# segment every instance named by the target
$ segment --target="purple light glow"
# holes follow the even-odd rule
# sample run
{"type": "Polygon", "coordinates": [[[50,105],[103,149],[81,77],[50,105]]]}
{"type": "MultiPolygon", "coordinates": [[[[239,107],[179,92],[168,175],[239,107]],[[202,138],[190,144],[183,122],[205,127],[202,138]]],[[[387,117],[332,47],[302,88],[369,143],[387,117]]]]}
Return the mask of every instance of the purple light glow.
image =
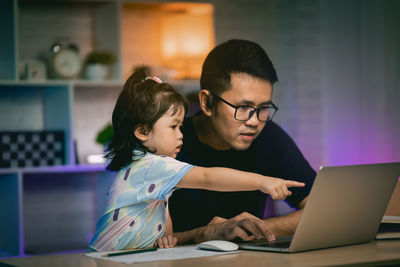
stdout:
{"type": "Polygon", "coordinates": [[[387,129],[375,126],[371,123],[368,131],[364,131],[356,124],[344,127],[337,127],[324,136],[324,155],[321,155],[325,160],[324,164],[332,166],[337,165],[370,164],[375,163],[380,163],[400,161],[400,156],[399,154],[400,148],[396,149],[393,133],[392,129],[387,129]],[[345,127],[345,131],[341,130],[345,127]]]}

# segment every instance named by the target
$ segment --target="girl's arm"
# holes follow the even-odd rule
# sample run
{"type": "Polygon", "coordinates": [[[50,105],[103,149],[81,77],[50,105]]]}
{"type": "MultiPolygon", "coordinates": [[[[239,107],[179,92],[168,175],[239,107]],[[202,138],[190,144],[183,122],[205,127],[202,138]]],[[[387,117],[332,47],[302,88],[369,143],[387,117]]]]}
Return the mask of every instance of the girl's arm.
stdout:
{"type": "Polygon", "coordinates": [[[182,188],[205,189],[216,191],[248,191],[259,190],[265,193],[270,194],[273,199],[284,199],[292,193],[286,188],[291,187],[300,187],[304,186],[304,183],[261,175],[254,173],[240,171],[228,168],[212,167],[214,168],[194,167],[193,166],[179,182],[176,186],[182,188]]]}

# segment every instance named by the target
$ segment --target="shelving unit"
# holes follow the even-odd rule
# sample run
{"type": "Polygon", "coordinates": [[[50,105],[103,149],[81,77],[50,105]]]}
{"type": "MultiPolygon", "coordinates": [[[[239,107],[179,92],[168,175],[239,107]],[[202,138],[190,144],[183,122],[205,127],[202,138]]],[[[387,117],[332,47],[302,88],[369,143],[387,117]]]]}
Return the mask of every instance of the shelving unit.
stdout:
{"type": "Polygon", "coordinates": [[[114,173],[106,172],[102,166],[85,166],[67,166],[35,168],[0,170],[0,207],[4,213],[0,222],[0,257],[7,257],[46,254],[67,251],[85,250],[95,230],[95,224],[105,206],[105,196],[114,176],[114,173]]]}
{"type": "Polygon", "coordinates": [[[2,25],[0,32],[2,37],[0,40],[0,79],[4,79],[15,80],[17,77],[16,72],[17,74],[17,61],[16,50],[17,46],[15,45],[16,39],[16,9],[17,9],[15,1],[0,1],[0,14],[2,25]]]}
{"type": "Polygon", "coordinates": [[[0,207],[6,216],[2,217],[0,221],[0,257],[15,256],[21,255],[20,250],[21,243],[20,240],[20,231],[19,227],[21,226],[20,222],[21,214],[20,216],[21,192],[20,174],[16,172],[11,171],[0,172],[0,207]]]}
{"type": "MultiPolygon", "coordinates": [[[[76,96],[90,90],[97,96],[96,88],[105,89],[114,92],[113,99],[107,98],[102,102],[113,102],[122,87],[120,63],[119,12],[120,5],[119,1],[79,2],[69,3],[44,1],[39,3],[19,0],[6,0],[0,2],[1,39],[0,48],[0,131],[62,131],[64,135],[64,144],[65,152],[63,165],[59,166],[31,168],[0,169],[0,208],[4,213],[0,222],[0,257],[13,257],[81,250],[86,249],[91,237],[94,233],[96,221],[104,209],[106,192],[115,174],[106,172],[103,165],[78,165],[76,146],[76,134],[74,127],[86,114],[76,114],[77,104],[76,96]],[[20,79],[18,66],[20,61],[38,58],[60,34],[60,24],[58,20],[63,24],[62,33],[74,37],[83,54],[95,48],[114,51],[118,59],[113,69],[112,80],[95,83],[83,80],[55,80],[33,81],[20,79]],[[80,25],[90,25],[89,34],[80,25]],[[88,34],[87,38],[78,35],[88,34]]],[[[98,129],[89,129],[91,139],[98,129]]],[[[105,120],[106,114],[99,121],[105,120]]],[[[83,106],[90,103],[79,103],[83,106]]]]}
{"type": "MultiPolygon", "coordinates": [[[[30,25],[29,18],[22,19],[36,3],[26,1],[6,0],[0,2],[0,20],[2,25],[0,32],[0,131],[60,130],[64,132],[65,157],[63,166],[10,169],[0,169],[0,207],[3,213],[0,223],[0,258],[86,249],[89,241],[94,232],[97,219],[104,208],[105,194],[115,174],[104,171],[104,166],[87,166],[76,164],[74,120],[79,121],[80,114],[73,113],[76,106],[75,96],[88,88],[106,88],[117,93],[122,88],[120,63],[119,59],[113,69],[112,81],[93,83],[86,81],[49,80],[41,81],[20,80],[18,67],[19,61],[37,57],[42,51],[34,49],[40,47],[48,47],[56,36],[60,30],[51,23],[46,23],[46,19],[58,19],[57,13],[62,14],[62,8],[77,9],[82,5],[91,17],[87,17],[94,26],[91,33],[94,38],[96,48],[112,50],[120,60],[119,25],[119,3],[115,1],[63,3],[43,2],[41,8],[33,7],[47,13],[47,17],[39,14],[34,18],[36,25],[30,25]],[[28,33],[38,37],[42,31],[47,31],[47,36],[52,39],[36,38],[30,42],[28,33]]],[[[70,22],[77,19],[73,14],[64,14],[64,19],[63,32],[78,32],[82,29],[74,29],[70,22]]],[[[79,43],[84,53],[94,48],[94,43],[79,43]]],[[[98,129],[89,130],[93,136],[98,129]]],[[[80,40],[80,36],[74,36],[80,40]]]]}
{"type": "MultiPolygon", "coordinates": [[[[86,129],[93,143],[96,135],[103,123],[111,118],[111,113],[110,109],[123,85],[121,71],[120,14],[121,3],[117,1],[59,1],[55,2],[43,1],[6,0],[0,2],[1,27],[0,33],[2,37],[0,41],[0,131],[60,130],[64,132],[65,138],[65,165],[72,165],[85,162],[76,157],[79,153],[79,147],[75,150],[76,140],[80,137],[74,128],[83,120],[79,117],[86,114],[76,114],[77,104],[86,105],[91,103],[77,103],[75,95],[80,95],[91,88],[105,89],[113,92],[112,97],[104,96],[102,103],[108,106],[108,113],[97,119],[98,123],[94,128],[86,129]],[[82,80],[54,80],[50,78],[43,81],[25,80],[20,79],[19,64],[24,61],[35,60],[44,60],[49,57],[49,49],[56,40],[65,36],[79,47],[82,60],[86,54],[94,49],[112,51],[117,57],[117,62],[113,65],[112,79],[102,82],[94,82],[82,80]]],[[[94,97],[103,97],[92,89],[94,97]]],[[[100,145],[96,152],[101,152],[100,145]]]]}
{"type": "Polygon", "coordinates": [[[67,166],[75,161],[75,157],[73,152],[72,131],[72,120],[71,116],[72,110],[71,104],[72,90],[71,86],[67,83],[58,82],[34,83],[16,81],[14,82],[1,82],[0,85],[0,112],[1,130],[16,131],[43,130],[60,130],[64,132],[65,140],[65,156],[64,161],[67,166]]]}
{"type": "MultiPolygon", "coordinates": [[[[96,154],[102,153],[102,147],[94,142],[97,132],[109,122],[116,99],[123,86],[126,73],[130,71],[130,65],[125,60],[131,61],[130,45],[129,41],[132,35],[130,24],[134,2],[117,0],[53,1],[4,0],[0,2],[0,91],[0,131],[63,131],[65,139],[64,143],[65,153],[63,166],[28,168],[0,168],[0,207],[3,215],[0,221],[0,258],[64,252],[85,249],[95,230],[96,222],[104,208],[106,192],[115,174],[104,170],[104,165],[87,165],[86,158],[90,153],[96,154]],[[80,78],[73,80],[59,80],[47,79],[42,81],[26,80],[20,78],[19,62],[44,57],[52,43],[61,35],[66,36],[80,48],[81,58],[93,49],[112,50],[118,58],[114,65],[111,80],[95,82],[80,78]],[[122,38],[124,34],[121,24],[129,31],[130,38],[122,38]],[[127,43],[122,44],[121,38],[127,43]]],[[[186,95],[197,90],[197,81],[169,81],[186,95]]],[[[137,45],[134,50],[138,51],[137,45]]]]}

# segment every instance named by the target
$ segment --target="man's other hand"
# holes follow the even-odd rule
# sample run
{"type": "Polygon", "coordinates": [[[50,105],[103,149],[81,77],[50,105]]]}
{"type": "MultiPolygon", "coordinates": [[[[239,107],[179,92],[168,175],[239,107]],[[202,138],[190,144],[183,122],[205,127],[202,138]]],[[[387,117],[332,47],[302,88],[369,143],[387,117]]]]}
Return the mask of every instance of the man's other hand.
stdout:
{"type": "Polygon", "coordinates": [[[270,241],[276,239],[272,232],[265,224],[262,220],[246,212],[244,212],[230,219],[226,219],[221,217],[214,217],[207,226],[204,227],[195,238],[195,242],[198,243],[209,240],[213,240],[217,239],[226,240],[240,239],[244,241],[247,241],[255,239],[260,239],[264,238],[270,241]]]}

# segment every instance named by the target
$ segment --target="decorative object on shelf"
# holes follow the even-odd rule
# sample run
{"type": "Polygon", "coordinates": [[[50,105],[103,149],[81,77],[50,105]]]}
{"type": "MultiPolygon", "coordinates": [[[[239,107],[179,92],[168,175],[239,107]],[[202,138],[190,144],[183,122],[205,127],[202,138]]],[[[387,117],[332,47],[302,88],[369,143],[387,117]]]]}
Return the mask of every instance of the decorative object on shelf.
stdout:
{"type": "Polygon", "coordinates": [[[65,156],[64,139],[64,131],[5,131],[0,133],[0,168],[8,168],[31,167],[44,166],[63,165],[65,156]]]}
{"type": "Polygon", "coordinates": [[[46,69],[46,65],[43,61],[37,60],[24,60],[19,63],[19,75],[20,79],[26,80],[37,81],[42,81],[46,80],[46,75],[47,70],[46,69]]]}
{"type": "MultiPolygon", "coordinates": [[[[96,137],[96,143],[100,144],[102,147],[104,152],[106,152],[111,141],[113,136],[113,128],[111,123],[108,123],[98,133],[96,137]]],[[[88,164],[104,164],[106,161],[104,154],[89,154],[86,159],[88,164]]]]}
{"type": "Polygon", "coordinates": [[[97,143],[103,146],[104,150],[106,150],[108,146],[112,139],[113,135],[113,128],[111,123],[109,123],[101,130],[100,130],[96,137],[96,143],[97,143]]]}
{"type": "Polygon", "coordinates": [[[88,54],[85,61],[85,78],[92,80],[103,80],[110,79],[111,73],[111,66],[116,60],[115,54],[113,52],[105,50],[100,50],[96,51],[93,51],[88,54]]]}
{"type": "Polygon", "coordinates": [[[51,78],[66,79],[70,79],[77,78],[81,70],[82,65],[78,47],[74,44],[67,42],[65,38],[63,39],[59,39],[59,41],[52,45],[50,50],[51,54],[49,61],[49,68],[51,78]]]}

